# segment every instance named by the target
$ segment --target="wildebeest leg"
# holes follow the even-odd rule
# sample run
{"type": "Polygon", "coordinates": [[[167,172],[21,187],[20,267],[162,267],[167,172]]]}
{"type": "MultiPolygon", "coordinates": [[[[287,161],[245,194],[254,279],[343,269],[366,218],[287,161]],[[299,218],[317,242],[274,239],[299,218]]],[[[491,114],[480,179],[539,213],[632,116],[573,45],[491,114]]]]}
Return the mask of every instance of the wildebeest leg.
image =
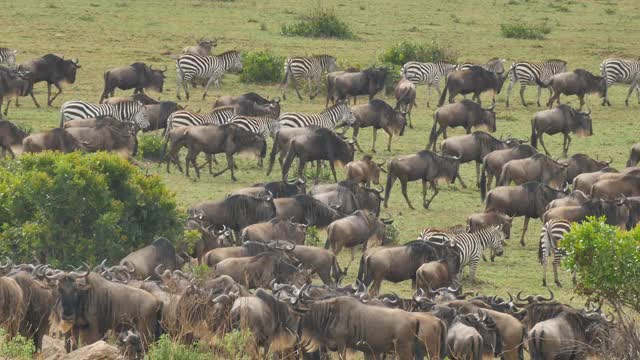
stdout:
{"type": "Polygon", "coordinates": [[[428,183],[427,180],[423,179],[422,182],[422,200],[423,204],[424,204],[426,200],[426,196],[428,187],[428,183]]]}
{"type": "Polygon", "coordinates": [[[557,93],[552,93],[548,101],[547,106],[548,108],[552,108],[551,107],[554,101],[559,100],[560,93],[559,92],[557,93]]]}
{"type": "Polygon", "coordinates": [[[630,87],[629,86],[628,94],[625,100],[625,105],[628,106],[629,104],[629,99],[632,94],[634,89],[635,89],[637,94],[639,103],[640,103],[640,91],[638,88],[638,84],[637,80],[633,80],[630,87]]]}
{"type": "MultiPolygon", "coordinates": [[[[407,180],[400,177],[402,195],[403,195],[410,209],[415,210],[410,201],[407,194],[407,180]]],[[[387,207],[386,200],[385,198],[385,208],[387,207]]]]}
{"type": "MultiPolygon", "coordinates": [[[[319,180],[319,178],[321,170],[321,162],[319,161],[317,161],[316,168],[316,172],[314,180],[315,184],[318,184],[319,180]]],[[[334,176],[335,178],[335,174],[334,172],[334,176]]]]}
{"type": "MultiPolygon", "coordinates": [[[[189,170],[190,163],[191,159],[191,153],[192,152],[188,151],[186,156],[185,157],[185,173],[187,177],[190,177],[189,170]]],[[[196,167],[197,169],[197,164],[196,167]]]]}
{"type": "Polygon", "coordinates": [[[375,148],[376,148],[375,144],[377,139],[377,131],[378,129],[374,127],[373,130],[373,135],[372,146],[370,151],[374,153],[376,152],[375,148]]]}
{"type": "Polygon", "coordinates": [[[511,106],[509,104],[510,95],[515,81],[516,80],[512,77],[508,87],[507,92],[506,107],[507,107],[511,106]]]}
{"type": "MultiPolygon", "coordinates": [[[[306,164],[306,160],[302,155],[299,159],[298,168],[298,172],[297,177],[299,178],[303,178],[303,171],[306,164]]],[[[318,163],[318,169],[320,166],[318,161],[318,163]]],[[[287,181],[286,177],[283,181],[287,181]]]]}
{"type": "Polygon", "coordinates": [[[424,208],[427,209],[428,209],[431,203],[435,197],[439,192],[439,190],[437,186],[436,187],[436,183],[433,179],[431,182],[430,180],[430,184],[434,191],[434,192],[430,199],[423,204],[424,208]]]}
{"type": "Polygon", "coordinates": [[[525,216],[523,228],[523,230],[520,242],[521,246],[524,247],[525,245],[524,239],[528,226],[528,225],[530,218],[527,216],[525,216]]]}
{"type": "MultiPolygon", "coordinates": [[[[40,106],[36,99],[34,95],[33,91],[32,89],[29,93],[33,101],[37,108],[40,108],[40,106]]],[[[19,107],[19,97],[16,98],[16,104],[15,102],[16,107],[19,107]]]]}
{"type": "Polygon", "coordinates": [[[543,139],[544,131],[540,131],[539,134],[540,135],[539,139],[540,143],[543,148],[545,152],[545,154],[549,156],[550,154],[547,149],[544,143],[543,139]]]}
{"type": "Polygon", "coordinates": [[[393,133],[385,129],[388,135],[388,142],[387,151],[390,152],[391,152],[391,145],[393,134],[393,133]]]}
{"type": "Polygon", "coordinates": [[[480,169],[481,165],[480,162],[476,162],[476,182],[477,188],[480,188],[480,169]]]}
{"type": "Polygon", "coordinates": [[[50,102],[51,94],[51,84],[49,83],[47,83],[47,105],[50,106],[51,100],[50,102]]]}
{"type": "MultiPolygon", "coordinates": [[[[578,94],[578,95],[580,102],[580,106],[579,111],[582,111],[584,103],[585,103],[584,98],[585,94],[578,94]]],[[[559,98],[558,100],[558,106],[559,104],[559,98]]]]}
{"type": "Polygon", "coordinates": [[[389,172],[385,189],[384,203],[384,207],[387,208],[388,206],[388,201],[392,187],[396,179],[397,178],[390,173],[389,172]]]}
{"type": "MultiPolygon", "coordinates": [[[[538,86],[537,101],[537,106],[539,107],[541,106],[540,101],[541,94],[542,90],[542,87],[540,86],[538,86]]],[[[551,95],[551,90],[549,90],[550,92],[550,97],[551,95]]]]}
{"type": "MultiPolygon", "coordinates": [[[[6,152],[7,150],[9,154],[13,159],[17,158],[12,150],[11,145],[9,145],[6,148],[6,152]]],[[[5,149],[3,146],[2,154],[2,158],[6,157],[5,156],[5,149]]]]}
{"type": "Polygon", "coordinates": [[[233,158],[233,154],[228,154],[226,155],[227,159],[227,163],[231,173],[231,178],[233,182],[237,181],[234,171],[235,167],[235,163],[233,158]]]}
{"type": "Polygon", "coordinates": [[[567,157],[569,147],[572,139],[571,138],[568,134],[565,134],[564,136],[563,153],[564,157],[567,157]]]}
{"type": "Polygon", "coordinates": [[[53,101],[62,93],[62,89],[58,83],[54,83],[53,85],[57,88],[58,92],[51,98],[48,104],[50,106],[52,106],[53,101]]]}
{"type": "MultiPolygon", "coordinates": [[[[338,182],[337,179],[335,167],[334,161],[333,160],[329,160],[330,167],[333,175],[334,180],[336,183],[338,182]]],[[[319,175],[319,171],[318,174],[316,175],[319,175]]]]}
{"type": "Polygon", "coordinates": [[[360,146],[357,139],[359,133],[360,127],[358,126],[353,126],[353,133],[352,138],[358,150],[358,151],[363,152],[363,151],[360,146]]]}

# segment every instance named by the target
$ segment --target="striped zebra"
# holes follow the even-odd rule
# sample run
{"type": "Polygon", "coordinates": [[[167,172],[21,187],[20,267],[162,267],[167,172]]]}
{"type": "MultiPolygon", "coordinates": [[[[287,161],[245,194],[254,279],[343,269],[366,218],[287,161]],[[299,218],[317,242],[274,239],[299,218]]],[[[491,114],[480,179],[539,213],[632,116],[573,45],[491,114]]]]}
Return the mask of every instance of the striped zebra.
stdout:
{"type": "Polygon", "coordinates": [[[443,243],[448,243],[450,239],[460,234],[467,232],[467,226],[459,224],[444,228],[440,228],[428,227],[422,230],[419,236],[418,235],[418,240],[429,241],[443,243]]]}
{"type": "Polygon", "coordinates": [[[511,81],[508,88],[507,95],[506,106],[509,107],[509,100],[512,89],[515,82],[519,81],[521,86],[520,89],[520,95],[523,106],[527,106],[524,97],[524,93],[527,85],[538,85],[537,105],[540,106],[540,99],[542,88],[539,83],[546,83],[549,81],[550,77],[556,74],[567,71],[566,61],[554,59],[542,62],[517,62],[512,65],[507,72],[507,77],[511,72],[511,81]]]}
{"type": "MultiPolygon", "coordinates": [[[[569,232],[571,228],[571,223],[568,221],[560,219],[551,219],[544,224],[541,230],[540,240],[539,245],[538,258],[543,267],[543,286],[547,286],[546,281],[547,268],[548,258],[553,254],[553,267],[555,284],[559,287],[562,286],[558,278],[558,268],[563,257],[566,256],[566,252],[561,248],[559,246],[559,242],[564,238],[565,234],[569,232]]],[[[575,284],[575,272],[572,276],[575,284]]]]}
{"type": "Polygon", "coordinates": [[[224,106],[213,109],[210,113],[204,114],[200,114],[184,110],[180,110],[173,113],[167,118],[167,135],[169,131],[180,127],[204,125],[212,125],[216,126],[228,123],[233,118],[236,116],[235,111],[235,106],[224,106]]]}
{"type": "Polygon", "coordinates": [[[187,101],[189,100],[188,83],[195,78],[206,78],[208,80],[205,86],[202,99],[204,100],[207,94],[208,89],[213,83],[217,88],[222,77],[225,72],[237,72],[241,71],[243,67],[241,55],[238,51],[229,51],[219,55],[207,56],[203,56],[191,54],[186,54],[182,55],[176,59],[177,85],[177,98],[181,100],[180,91],[181,86],[185,92],[187,101]]]}
{"type": "Polygon", "coordinates": [[[229,122],[236,124],[240,128],[246,131],[261,135],[266,138],[268,136],[273,132],[278,125],[278,119],[270,116],[239,116],[239,115],[232,118],[229,122]]]}
{"type": "Polygon", "coordinates": [[[429,63],[414,62],[412,61],[404,64],[401,70],[401,75],[416,85],[426,84],[427,88],[427,107],[430,107],[429,102],[431,90],[431,87],[435,87],[439,98],[441,94],[439,87],[439,83],[440,79],[445,79],[448,74],[456,69],[456,65],[443,62],[429,63]]]}
{"type": "Polygon", "coordinates": [[[480,66],[485,69],[489,71],[493,72],[497,74],[501,74],[504,73],[504,63],[507,59],[496,58],[492,58],[485,64],[464,63],[457,65],[456,70],[467,70],[474,66],[480,66]]]}
{"type": "Polygon", "coordinates": [[[284,68],[285,76],[282,84],[285,88],[282,99],[286,99],[286,88],[289,82],[293,82],[298,98],[302,100],[299,90],[302,81],[306,79],[308,82],[310,100],[316,97],[320,90],[320,84],[322,73],[329,73],[338,70],[337,61],[335,57],[328,55],[317,55],[310,57],[293,57],[286,60],[284,68]],[[314,94],[312,90],[312,82],[315,83],[316,90],[314,94]]]}
{"type": "Polygon", "coordinates": [[[60,127],[62,128],[65,122],[72,120],[95,118],[99,116],[110,116],[121,122],[132,123],[140,129],[144,129],[150,126],[146,107],[141,102],[127,101],[114,104],[93,104],[82,101],[67,101],[62,105],[60,110],[61,116],[60,127]]]}
{"type": "Polygon", "coordinates": [[[0,64],[4,64],[11,69],[15,69],[16,63],[16,55],[18,51],[19,50],[15,50],[7,48],[0,48],[0,64]]]}
{"type": "Polygon", "coordinates": [[[297,128],[315,126],[333,129],[342,126],[351,126],[355,120],[355,117],[347,104],[343,101],[338,101],[337,103],[318,114],[308,114],[293,112],[286,112],[281,114],[279,118],[279,127],[297,128]]]}
{"type": "MultiPolygon", "coordinates": [[[[605,78],[607,87],[608,88],[615,83],[631,84],[625,102],[628,107],[629,98],[635,88],[639,104],[640,102],[640,60],[612,59],[605,59],[600,65],[601,75],[605,78]]],[[[603,105],[611,105],[608,98],[608,91],[607,91],[603,100],[603,105]]]]}
{"type": "MultiPolygon", "coordinates": [[[[479,262],[485,248],[490,248],[495,255],[500,256],[503,254],[503,248],[505,237],[502,231],[502,225],[498,226],[491,226],[473,233],[464,233],[456,235],[451,239],[452,245],[458,248],[460,260],[460,274],[464,266],[469,265],[470,269],[470,280],[475,283],[475,276],[479,262]]],[[[493,262],[493,254],[492,259],[493,262]]]]}

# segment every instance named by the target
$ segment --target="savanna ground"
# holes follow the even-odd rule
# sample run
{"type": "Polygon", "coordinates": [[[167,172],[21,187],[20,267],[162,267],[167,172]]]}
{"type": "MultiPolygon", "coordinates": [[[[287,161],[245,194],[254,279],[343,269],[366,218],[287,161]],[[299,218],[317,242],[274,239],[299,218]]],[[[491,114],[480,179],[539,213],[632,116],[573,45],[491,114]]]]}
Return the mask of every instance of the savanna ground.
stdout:
{"type": "MultiPolygon", "coordinates": [[[[506,66],[517,60],[565,59],[570,69],[583,68],[599,74],[599,64],[606,56],[637,57],[637,25],[640,15],[636,1],[548,1],[544,0],[442,1],[409,0],[398,2],[376,0],[328,1],[319,4],[331,8],[350,25],[357,39],[348,41],[286,37],[280,34],[281,25],[293,22],[319,3],[285,0],[272,1],[238,0],[231,2],[174,0],[151,1],[9,0],[3,5],[2,24],[4,31],[1,46],[19,49],[18,63],[50,52],[81,59],[76,84],[66,85],[54,108],[35,108],[30,99],[22,98],[22,107],[10,110],[9,119],[37,131],[55,127],[59,122],[59,106],[66,100],[98,101],[102,90],[104,69],[140,61],[169,68],[163,94],[150,94],[165,100],[175,100],[175,66],[173,60],[163,54],[170,52],[175,54],[201,36],[221,37],[216,53],[233,49],[252,51],[268,49],[282,56],[326,53],[335,55],[342,65],[373,66],[381,52],[399,41],[429,42],[434,39],[449,44],[458,51],[459,61],[483,62],[492,57],[508,58],[506,66]],[[547,24],[551,29],[545,40],[504,39],[499,31],[502,23],[547,24]]],[[[413,240],[421,229],[427,226],[446,226],[465,222],[469,213],[482,211],[483,207],[475,182],[475,165],[471,163],[461,166],[461,174],[470,187],[463,190],[459,185],[445,186],[427,211],[420,207],[421,186],[419,182],[409,184],[409,195],[417,209],[411,212],[400,193],[399,183],[394,187],[387,212],[393,216],[402,242],[413,240]]],[[[601,107],[596,94],[588,97],[586,107],[592,109],[594,136],[587,138],[574,138],[569,154],[581,152],[602,159],[613,157],[615,167],[624,168],[630,146],[637,141],[639,106],[634,95],[628,108],[622,104],[628,87],[619,84],[609,91],[613,107],[601,107]]],[[[479,284],[464,283],[465,289],[506,296],[506,292],[542,293],[541,270],[537,257],[540,221],[531,220],[524,249],[517,245],[523,221],[519,218],[514,221],[512,237],[503,256],[494,263],[481,263],[478,273],[479,284]]],[[[206,199],[220,199],[233,189],[281,177],[278,165],[270,177],[251,160],[240,160],[237,183],[232,182],[227,174],[214,178],[205,173],[198,182],[187,178],[174,169],[171,175],[151,163],[145,165],[151,173],[158,172],[175,193],[181,207],[206,199]]],[[[386,159],[424,149],[433,120],[433,105],[437,100],[432,92],[432,108],[425,108],[426,89],[418,87],[418,107],[414,112],[414,130],[407,129],[404,137],[394,139],[392,153],[385,151],[386,135],[378,136],[376,158],[386,159]]],[[[540,109],[535,105],[536,89],[529,87],[525,95],[530,108],[520,105],[517,84],[511,96],[511,108],[505,108],[507,82],[497,99],[497,136],[529,137],[532,114],[540,109]]],[[[216,96],[253,91],[273,97],[283,95],[278,87],[240,83],[236,75],[228,75],[220,89],[212,88],[206,101],[201,101],[202,88],[192,90],[192,101],[179,101],[190,109],[208,111],[216,96]]],[[[324,107],[324,96],[300,102],[290,88],[287,100],[281,103],[283,111],[320,112],[324,107]]],[[[552,287],[559,299],[581,304],[571,291],[569,276],[563,270],[561,280],[566,288],[552,287]]],[[[394,291],[403,296],[411,295],[409,282],[394,284],[384,282],[382,292],[394,291]]],[[[546,140],[553,155],[560,156],[562,137],[556,136],[546,140]]],[[[365,129],[359,137],[364,150],[370,148],[371,130],[365,129]]],[[[36,86],[39,102],[45,105],[46,87],[42,82],[36,86]]],[[[355,261],[349,270],[348,282],[354,281],[357,270],[355,261]]],[[[343,267],[349,260],[349,251],[339,254],[343,267]]],[[[562,97],[561,101],[577,106],[577,98],[562,97]]],[[[449,132],[450,136],[464,134],[462,128],[449,132]]],[[[543,103],[549,96],[545,89],[542,98],[543,103]]],[[[382,97],[393,105],[396,99],[382,97]]],[[[490,104],[490,98],[486,95],[483,103],[490,104]]]]}

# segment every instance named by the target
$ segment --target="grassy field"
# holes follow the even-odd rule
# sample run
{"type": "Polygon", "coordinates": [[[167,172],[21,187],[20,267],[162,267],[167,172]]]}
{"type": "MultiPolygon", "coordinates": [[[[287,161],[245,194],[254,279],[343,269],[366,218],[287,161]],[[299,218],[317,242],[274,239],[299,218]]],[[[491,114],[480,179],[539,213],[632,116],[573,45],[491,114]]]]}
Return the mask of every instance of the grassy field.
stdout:
{"type": "MultiPolygon", "coordinates": [[[[281,26],[292,22],[319,3],[289,0],[268,1],[242,0],[223,2],[204,0],[57,1],[53,0],[8,0],[3,7],[2,25],[5,30],[0,46],[19,49],[18,63],[50,52],[80,59],[81,67],[76,84],[65,86],[63,95],[55,102],[56,107],[36,109],[30,99],[22,99],[22,107],[10,110],[9,119],[38,131],[58,126],[59,106],[66,100],[98,101],[103,87],[102,74],[105,69],[138,61],[169,67],[164,94],[152,94],[166,100],[175,100],[175,67],[167,52],[176,54],[200,36],[221,37],[216,53],[232,49],[247,51],[267,49],[284,56],[325,53],[334,54],[343,65],[372,65],[383,50],[402,40],[425,42],[436,40],[448,43],[459,52],[459,61],[483,62],[498,55],[511,61],[559,58],[567,60],[570,69],[581,67],[596,73],[600,62],[610,56],[637,57],[637,25],[640,15],[636,1],[548,1],[544,0],[442,1],[408,0],[400,3],[379,0],[327,1],[320,4],[331,8],[350,25],[358,39],[347,41],[285,37],[279,34],[281,26]],[[504,39],[500,32],[500,24],[520,22],[544,24],[552,28],[545,40],[504,39]]],[[[573,140],[570,153],[582,152],[601,159],[613,157],[615,167],[624,167],[630,146],[637,141],[639,106],[634,96],[628,109],[622,104],[628,87],[616,86],[609,92],[613,107],[603,108],[595,95],[588,98],[586,107],[593,109],[594,137],[573,140]]],[[[524,249],[517,244],[523,221],[518,218],[514,223],[513,235],[504,255],[493,263],[481,263],[478,273],[479,284],[464,283],[467,290],[503,295],[508,291],[541,292],[541,267],[537,261],[537,243],[541,222],[531,220],[524,249]]],[[[484,209],[477,188],[444,187],[429,209],[409,210],[395,184],[388,212],[395,217],[401,242],[412,240],[423,227],[464,223],[468,214],[484,209]]],[[[237,173],[238,183],[231,182],[227,173],[215,179],[205,174],[199,182],[188,179],[175,171],[170,176],[153,164],[147,164],[150,173],[158,171],[184,208],[203,199],[219,199],[234,188],[279,178],[279,167],[268,179],[252,160],[243,160],[237,173]]],[[[385,159],[422,150],[426,144],[434,110],[425,107],[426,90],[422,86],[418,91],[418,107],[414,112],[414,130],[407,129],[404,137],[395,139],[392,153],[384,151],[385,136],[379,139],[376,157],[385,159]]],[[[535,111],[535,88],[528,88],[525,96],[531,106],[524,108],[519,102],[517,85],[512,94],[512,108],[505,108],[506,85],[497,102],[498,122],[496,136],[529,137],[530,119],[535,111]]],[[[180,101],[191,109],[209,109],[216,96],[254,91],[274,97],[283,94],[276,86],[258,86],[239,83],[236,75],[226,76],[221,88],[210,91],[208,101],[200,101],[201,89],[194,90],[191,102],[180,101]]],[[[282,103],[283,111],[319,112],[323,109],[324,99],[298,101],[290,90],[288,100],[282,103]]],[[[573,299],[569,276],[563,272],[561,280],[567,287],[557,291],[558,298],[580,304],[579,298],[573,299]]],[[[409,282],[397,284],[384,283],[382,289],[407,296],[411,294],[409,282]]],[[[464,164],[461,172],[467,184],[474,184],[475,165],[464,164]]],[[[556,135],[546,141],[554,155],[560,156],[562,138],[556,135]]],[[[413,204],[419,204],[420,182],[408,185],[413,204]]],[[[361,131],[360,140],[365,150],[370,146],[371,130],[361,131]]],[[[45,105],[46,87],[41,83],[36,86],[39,102],[45,105]]],[[[347,280],[354,280],[357,270],[354,262],[347,280]]],[[[577,106],[578,99],[562,97],[562,101],[577,106]]],[[[347,264],[349,255],[343,251],[339,261],[347,264]]],[[[449,135],[463,134],[458,128],[449,135]]]]}

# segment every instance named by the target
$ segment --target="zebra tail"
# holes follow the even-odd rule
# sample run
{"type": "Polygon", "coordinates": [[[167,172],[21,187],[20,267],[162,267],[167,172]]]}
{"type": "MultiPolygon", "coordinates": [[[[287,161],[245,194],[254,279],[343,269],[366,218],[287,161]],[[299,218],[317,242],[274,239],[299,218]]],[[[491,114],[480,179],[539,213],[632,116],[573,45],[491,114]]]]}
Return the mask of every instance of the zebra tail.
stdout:
{"type": "Polygon", "coordinates": [[[481,200],[484,201],[488,189],[487,188],[486,164],[485,162],[484,162],[483,162],[481,171],[480,186],[481,200]]]}
{"type": "Polygon", "coordinates": [[[440,98],[439,101],[438,106],[442,106],[444,104],[448,90],[448,88],[449,76],[446,77],[445,85],[440,98]]]}
{"type": "Polygon", "coordinates": [[[60,123],[59,128],[63,128],[64,126],[64,110],[61,110],[60,121],[60,123]]]}
{"type": "Polygon", "coordinates": [[[435,145],[435,144],[437,140],[437,134],[438,114],[438,110],[436,110],[434,114],[434,122],[430,133],[428,147],[427,145],[427,150],[428,150],[430,145],[436,146],[435,145]]]}

